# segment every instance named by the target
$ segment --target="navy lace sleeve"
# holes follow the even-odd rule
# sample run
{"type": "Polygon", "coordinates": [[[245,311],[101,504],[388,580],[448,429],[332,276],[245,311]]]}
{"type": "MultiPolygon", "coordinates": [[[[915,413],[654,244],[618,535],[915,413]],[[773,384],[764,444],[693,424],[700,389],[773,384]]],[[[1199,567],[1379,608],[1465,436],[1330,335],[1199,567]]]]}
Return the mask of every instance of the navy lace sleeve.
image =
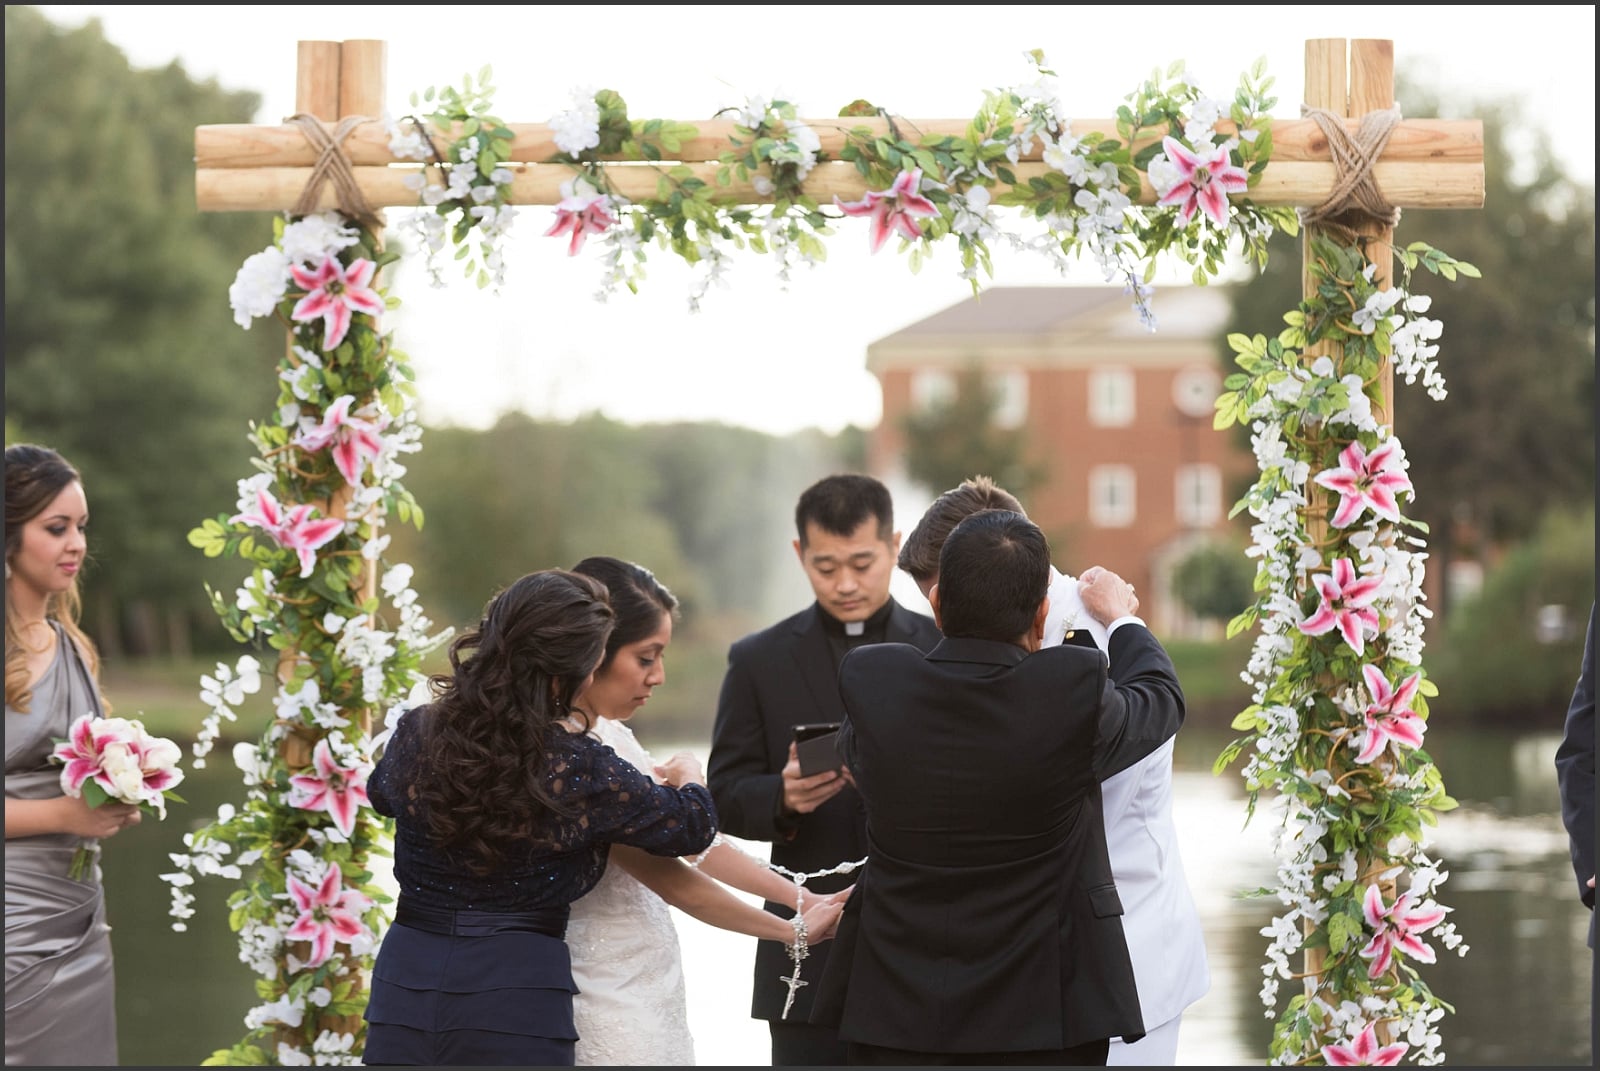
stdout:
{"type": "Polygon", "coordinates": [[[584,735],[559,733],[546,752],[546,786],[566,813],[544,815],[525,841],[495,873],[480,876],[470,871],[463,856],[432,841],[423,805],[410,795],[428,708],[423,706],[402,716],[367,784],[368,797],[376,813],[395,819],[395,875],[403,894],[433,907],[495,911],[517,911],[569,903],[590,890],[603,874],[611,842],[629,844],[658,855],[691,855],[708,848],[716,833],[717,815],[708,790],[696,784],[677,788],[657,784],[606,745],[584,735]]]}
{"type": "Polygon", "coordinates": [[[557,761],[551,771],[551,784],[557,799],[574,807],[577,813],[560,840],[567,841],[582,836],[581,826],[603,840],[635,846],[658,856],[694,855],[709,846],[716,833],[717,815],[709,791],[704,786],[692,784],[679,788],[658,784],[610,747],[588,736],[573,736],[567,742],[575,746],[570,758],[557,761]]]}

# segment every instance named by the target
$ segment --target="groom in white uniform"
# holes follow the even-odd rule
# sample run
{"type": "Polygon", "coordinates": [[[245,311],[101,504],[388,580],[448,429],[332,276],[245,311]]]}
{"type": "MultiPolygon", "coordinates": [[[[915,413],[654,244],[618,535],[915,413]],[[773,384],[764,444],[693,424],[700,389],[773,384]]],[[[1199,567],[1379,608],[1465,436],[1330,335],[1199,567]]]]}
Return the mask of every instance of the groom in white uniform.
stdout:
{"type": "MultiPolygon", "coordinates": [[[[1172,815],[1173,740],[1169,739],[1146,758],[1100,783],[1110,863],[1124,909],[1123,926],[1147,1034],[1133,1045],[1112,1038],[1107,1066],[1169,1066],[1175,1064],[1182,1012],[1209,989],[1209,975],[1199,916],[1186,881],[1172,815]]],[[[963,518],[985,509],[1008,509],[1026,515],[1017,499],[984,476],[975,476],[937,498],[904,542],[896,564],[913,578],[925,597],[938,579],[939,555],[948,534],[963,518]]],[[[1084,611],[1075,577],[1052,570],[1048,613],[1042,645],[1091,642],[1105,652],[1108,644],[1105,628],[1084,611]]]]}

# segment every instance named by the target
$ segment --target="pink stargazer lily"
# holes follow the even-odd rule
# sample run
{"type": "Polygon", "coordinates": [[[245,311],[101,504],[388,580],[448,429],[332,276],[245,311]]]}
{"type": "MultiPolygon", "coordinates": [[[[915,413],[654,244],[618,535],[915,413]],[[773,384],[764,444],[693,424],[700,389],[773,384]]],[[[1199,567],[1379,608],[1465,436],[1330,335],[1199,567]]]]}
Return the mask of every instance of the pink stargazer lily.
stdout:
{"type": "Polygon", "coordinates": [[[1315,612],[1297,627],[1306,635],[1321,635],[1337,628],[1346,642],[1358,655],[1364,652],[1365,633],[1368,629],[1375,635],[1379,628],[1378,613],[1370,607],[1382,584],[1381,576],[1358,576],[1354,566],[1348,558],[1334,559],[1331,574],[1317,574],[1312,580],[1321,596],[1321,603],[1315,612]]]}
{"type": "Polygon", "coordinates": [[[586,181],[579,179],[562,184],[563,199],[555,206],[556,219],[544,236],[553,236],[570,232],[569,255],[577,255],[589,234],[600,234],[617,224],[617,219],[609,212],[610,198],[600,193],[586,181]]]}
{"type": "Polygon", "coordinates": [[[178,766],[180,751],[170,740],[150,736],[139,723],[119,718],[99,718],[84,714],[70,726],[68,738],[55,746],[51,758],[63,764],[60,781],[64,794],[80,796],[85,782],[93,779],[111,798],[130,803],[149,803],[164,816],[164,791],[175,787],[184,777],[178,766]]]}
{"type": "Polygon", "coordinates": [[[123,741],[125,737],[109,720],[86,716],[79,717],[70,727],[68,739],[56,745],[52,754],[53,759],[62,763],[61,782],[63,791],[70,795],[81,794],[82,784],[93,778],[110,794],[115,792],[115,785],[102,765],[102,754],[108,745],[123,741]]]}
{"type": "Polygon", "coordinates": [[[1367,664],[1362,667],[1363,675],[1374,701],[1365,711],[1367,734],[1365,745],[1354,761],[1366,764],[1381,754],[1390,742],[1414,748],[1422,746],[1426,723],[1409,708],[1420,686],[1420,672],[1411,674],[1396,687],[1391,687],[1390,682],[1377,667],[1367,664]]]}
{"type": "Polygon", "coordinates": [[[890,188],[884,191],[868,191],[861,201],[843,202],[835,194],[834,205],[849,216],[871,216],[870,247],[872,253],[878,252],[892,232],[898,231],[905,239],[914,240],[922,237],[921,228],[914,217],[930,217],[938,215],[938,208],[920,193],[921,169],[902,170],[890,188]]]}
{"type": "Polygon", "coordinates": [[[315,551],[338,535],[343,527],[343,521],[337,518],[312,519],[313,507],[305,504],[297,505],[286,511],[268,490],[263,488],[258,491],[257,508],[252,511],[245,511],[230,518],[230,523],[246,522],[266,530],[280,546],[296,551],[301,566],[300,577],[305,578],[311,575],[315,566],[315,551]]]}
{"type": "Polygon", "coordinates": [[[358,766],[346,768],[337,764],[327,739],[321,739],[315,747],[313,754],[313,773],[305,772],[291,776],[288,803],[292,806],[312,811],[326,811],[346,838],[352,834],[359,807],[370,804],[366,787],[367,771],[358,766]]]}
{"type": "Polygon", "coordinates": [[[1227,225],[1227,194],[1245,192],[1248,188],[1248,173],[1242,168],[1231,163],[1229,151],[1225,144],[1205,150],[1203,155],[1189,149],[1173,137],[1168,136],[1163,139],[1163,151],[1181,178],[1158,200],[1161,205],[1178,205],[1181,222],[1187,225],[1198,208],[1220,228],[1227,225]]]}
{"type": "Polygon", "coordinates": [[[325,410],[321,424],[296,436],[294,443],[307,451],[317,451],[331,447],[337,468],[351,486],[358,486],[366,464],[380,455],[382,448],[381,433],[388,423],[387,415],[376,421],[350,415],[350,410],[356,399],[348,394],[339,397],[325,410]]]}
{"type": "Polygon", "coordinates": [[[1401,459],[1398,443],[1391,439],[1381,444],[1368,455],[1359,441],[1350,442],[1339,455],[1340,467],[1324,471],[1314,477],[1314,482],[1340,494],[1340,501],[1331,523],[1336,528],[1346,527],[1368,508],[1379,517],[1396,522],[1401,519],[1395,495],[1400,492],[1413,493],[1413,486],[1407,475],[1400,469],[1401,459]]]}
{"type": "Polygon", "coordinates": [[[317,270],[311,271],[299,265],[291,265],[290,272],[295,284],[307,292],[292,309],[291,319],[296,322],[306,322],[320,318],[324,321],[323,351],[332,351],[343,341],[351,324],[354,311],[377,317],[384,309],[383,299],[370,285],[376,270],[375,262],[363,258],[354,260],[346,269],[333,254],[327,254],[317,270]]]}
{"type": "Polygon", "coordinates": [[[1442,907],[1412,907],[1413,893],[1407,892],[1397,897],[1393,904],[1385,908],[1379,887],[1375,884],[1368,886],[1363,905],[1363,913],[1367,922],[1375,931],[1374,936],[1358,955],[1373,961],[1369,969],[1369,979],[1377,979],[1390,969],[1396,949],[1422,963],[1434,963],[1436,958],[1434,951],[1417,936],[1441,922],[1447,913],[1442,907]]]}
{"type": "Polygon", "coordinates": [[[1410,1047],[1405,1043],[1396,1043],[1380,1047],[1377,1041],[1375,1024],[1368,1023],[1356,1038],[1348,1045],[1329,1045],[1321,1047],[1321,1053],[1329,1066],[1396,1066],[1410,1047]]]}
{"type": "Polygon", "coordinates": [[[321,965],[331,957],[336,942],[350,943],[356,938],[369,933],[359,914],[371,906],[372,901],[358,890],[342,890],[342,872],[338,865],[330,865],[327,874],[315,890],[292,874],[287,877],[288,894],[300,914],[284,933],[288,940],[309,940],[312,945],[311,956],[305,966],[313,968],[321,965]]]}

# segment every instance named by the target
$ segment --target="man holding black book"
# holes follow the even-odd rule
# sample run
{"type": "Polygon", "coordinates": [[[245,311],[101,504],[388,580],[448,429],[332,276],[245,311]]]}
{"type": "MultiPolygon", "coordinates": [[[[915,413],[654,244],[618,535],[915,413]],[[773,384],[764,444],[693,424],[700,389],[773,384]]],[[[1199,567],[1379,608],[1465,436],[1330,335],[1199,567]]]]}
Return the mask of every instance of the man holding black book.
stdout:
{"type": "MultiPolygon", "coordinates": [[[[811,607],[732,644],[718,705],[706,775],[725,833],[739,838],[772,842],[771,862],[793,873],[815,873],[866,857],[867,840],[862,803],[827,742],[829,727],[844,717],[837,684],[838,663],[850,649],[870,643],[894,642],[929,651],[940,639],[933,621],[898,604],[889,593],[899,547],[890,493],[881,482],[864,474],[826,476],[804,491],[797,504],[794,548],[816,597],[811,607]],[[802,772],[795,727],[808,754],[815,749],[827,760],[820,773],[802,772]]],[[[833,1029],[808,1023],[814,984],[799,987],[785,1017],[793,966],[782,943],[761,940],[756,951],[751,1015],[770,1022],[773,1066],[825,1066],[846,1064],[846,1051],[833,1029]]],[[[813,947],[803,965],[807,980],[821,977],[832,942],[813,947]]],[[[846,875],[806,882],[807,891],[826,895],[851,883],[846,875]]],[[[787,918],[796,905],[767,903],[766,909],[787,918]]]]}

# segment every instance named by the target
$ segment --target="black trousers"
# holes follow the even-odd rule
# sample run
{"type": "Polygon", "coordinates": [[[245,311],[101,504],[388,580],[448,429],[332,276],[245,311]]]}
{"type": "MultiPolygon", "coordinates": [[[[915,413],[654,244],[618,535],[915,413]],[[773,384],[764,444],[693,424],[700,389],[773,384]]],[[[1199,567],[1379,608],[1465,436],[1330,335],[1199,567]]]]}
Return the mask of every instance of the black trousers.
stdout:
{"type": "Polygon", "coordinates": [[[917,1065],[959,1065],[970,1066],[1021,1065],[1071,1067],[1105,1066],[1110,1042],[1104,1039],[1062,1049],[1013,1052],[954,1053],[927,1053],[852,1042],[848,1043],[849,1061],[852,1065],[900,1066],[917,1065]]]}
{"type": "Polygon", "coordinates": [[[769,1022],[771,1041],[771,1066],[842,1066],[849,1063],[846,1047],[832,1027],[817,1026],[802,1022],[787,1022],[774,1020],[769,1022]]]}

